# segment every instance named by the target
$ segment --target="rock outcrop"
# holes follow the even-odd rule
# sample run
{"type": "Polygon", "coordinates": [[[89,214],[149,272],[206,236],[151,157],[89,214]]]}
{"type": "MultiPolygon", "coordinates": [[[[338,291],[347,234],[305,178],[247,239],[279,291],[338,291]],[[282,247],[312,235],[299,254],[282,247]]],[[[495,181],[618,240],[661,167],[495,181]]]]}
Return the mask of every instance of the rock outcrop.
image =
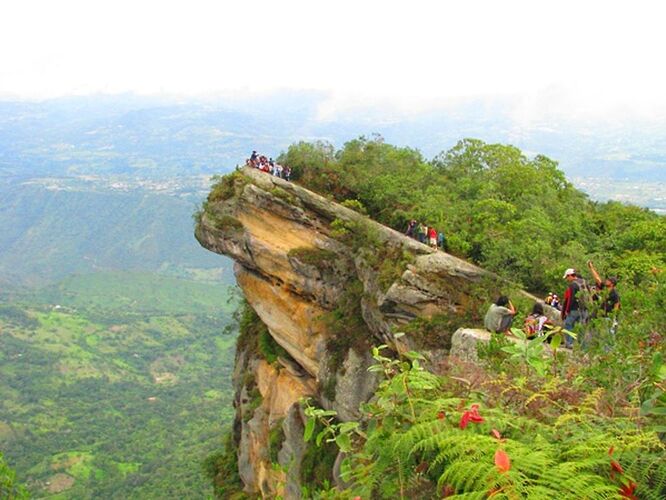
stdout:
{"type": "Polygon", "coordinates": [[[500,290],[533,299],[500,280],[497,276],[449,254],[429,248],[346,207],[299,186],[247,167],[223,179],[212,191],[197,224],[196,237],[205,248],[234,258],[236,279],[246,299],[274,341],[288,353],[271,364],[250,348],[239,348],[236,361],[237,413],[236,426],[239,451],[239,469],[246,491],[269,497],[280,494],[288,498],[299,498],[302,461],[307,449],[301,438],[304,418],[298,402],[302,397],[313,397],[322,405],[337,412],[341,420],[359,419],[359,404],[370,398],[378,381],[366,370],[373,362],[368,350],[371,345],[386,344],[395,351],[416,350],[427,353],[432,363],[445,357],[451,347],[452,334],[461,327],[480,324],[482,311],[500,290]],[[277,456],[270,456],[278,441],[277,456]]]}

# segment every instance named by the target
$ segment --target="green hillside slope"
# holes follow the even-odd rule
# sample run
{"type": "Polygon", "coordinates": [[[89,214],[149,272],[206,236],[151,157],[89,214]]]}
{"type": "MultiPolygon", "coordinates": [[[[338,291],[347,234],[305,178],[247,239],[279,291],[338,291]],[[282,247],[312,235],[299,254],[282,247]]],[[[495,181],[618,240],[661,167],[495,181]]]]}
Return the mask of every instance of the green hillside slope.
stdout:
{"type": "Polygon", "coordinates": [[[0,187],[0,277],[15,284],[39,285],[46,280],[60,279],[72,273],[88,273],[103,270],[135,270],[158,271],[176,276],[233,281],[231,273],[223,271],[229,261],[214,257],[198,246],[191,235],[192,222],[191,217],[195,203],[193,199],[140,192],[109,192],[50,190],[40,186],[0,187]]]}
{"type": "Polygon", "coordinates": [[[147,274],[108,274],[73,277],[34,295],[29,305],[0,305],[0,448],[21,482],[26,483],[33,495],[57,498],[164,498],[205,497],[210,491],[201,472],[201,461],[216,447],[221,425],[229,421],[232,409],[230,388],[234,337],[224,334],[233,305],[229,289],[220,285],[195,283],[147,274]],[[37,304],[36,300],[58,303],[58,307],[37,304]]]}

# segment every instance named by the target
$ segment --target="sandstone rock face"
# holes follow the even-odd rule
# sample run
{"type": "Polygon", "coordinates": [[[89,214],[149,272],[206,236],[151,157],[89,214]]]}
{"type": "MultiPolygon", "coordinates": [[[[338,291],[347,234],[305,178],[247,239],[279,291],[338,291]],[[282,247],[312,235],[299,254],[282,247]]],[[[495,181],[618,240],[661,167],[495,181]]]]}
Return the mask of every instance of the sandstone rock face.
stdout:
{"type": "Polygon", "coordinates": [[[371,345],[386,344],[396,351],[422,350],[438,360],[447,354],[452,341],[458,355],[474,359],[467,334],[452,334],[461,326],[480,321],[478,307],[488,304],[503,284],[496,276],[454,256],[427,247],[356,212],[294,184],[248,167],[235,174],[222,194],[210,197],[194,234],[203,247],[235,259],[235,275],[245,297],[277,343],[292,357],[271,365],[250,352],[237,353],[237,421],[240,425],[239,469],[247,491],[269,497],[279,494],[289,498],[299,498],[298,472],[305,445],[302,441],[303,420],[297,403],[301,397],[312,396],[324,406],[336,410],[341,421],[359,418],[358,405],[371,397],[378,380],[366,370],[373,362],[368,350],[371,345]],[[282,426],[285,438],[278,456],[280,464],[290,463],[288,476],[274,468],[268,456],[269,437],[277,424],[282,426]],[[257,390],[244,384],[244,373],[250,373],[261,395],[261,405],[251,401],[257,390]],[[358,304],[361,326],[347,316],[352,305],[358,304]],[[408,255],[404,261],[394,261],[392,255],[408,255]],[[348,228],[343,235],[335,228],[348,228]]]}
{"type": "Polygon", "coordinates": [[[303,422],[299,403],[301,399],[316,395],[317,389],[314,379],[308,376],[297,377],[279,365],[275,366],[262,359],[246,353],[242,356],[248,359],[244,368],[245,376],[239,391],[237,420],[240,424],[240,433],[238,463],[239,474],[244,484],[246,493],[258,493],[267,498],[273,498],[278,495],[288,498],[298,498],[299,491],[297,469],[287,474],[273,466],[273,460],[270,454],[270,446],[279,446],[277,463],[300,463],[303,453],[303,422]],[[277,443],[271,443],[271,433],[284,434],[284,439],[277,443]]]}

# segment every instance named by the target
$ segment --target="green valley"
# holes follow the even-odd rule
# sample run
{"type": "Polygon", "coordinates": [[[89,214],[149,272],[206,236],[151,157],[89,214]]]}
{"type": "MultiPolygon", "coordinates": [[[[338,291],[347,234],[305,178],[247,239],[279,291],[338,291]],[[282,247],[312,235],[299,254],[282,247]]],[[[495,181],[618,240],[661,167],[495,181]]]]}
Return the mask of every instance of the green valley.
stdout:
{"type": "Polygon", "coordinates": [[[0,447],[7,461],[34,496],[60,498],[127,498],[204,497],[210,492],[200,464],[218,443],[221,427],[231,419],[231,376],[235,337],[227,329],[235,303],[233,287],[164,277],[149,273],[108,273],[75,276],[0,306],[0,447]]]}

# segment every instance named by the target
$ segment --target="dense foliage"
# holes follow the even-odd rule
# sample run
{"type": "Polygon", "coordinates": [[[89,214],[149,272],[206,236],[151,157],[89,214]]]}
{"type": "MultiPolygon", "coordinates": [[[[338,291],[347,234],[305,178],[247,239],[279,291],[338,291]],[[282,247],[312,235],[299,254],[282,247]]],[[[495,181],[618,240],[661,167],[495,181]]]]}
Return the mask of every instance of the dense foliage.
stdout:
{"type": "Polygon", "coordinates": [[[418,353],[408,353],[402,360],[382,355],[381,348],[374,348],[376,363],[370,370],[382,372],[384,379],[372,400],[363,407],[364,417],[361,423],[334,423],[335,412],[320,410],[307,404],[305,411],[309,418],[304,438],[313,440],[317,424],[316,443],[335,442],[348,456],[343,465],[341,480],[349,486],[341,490],[329,489],[318,491],[316,498],[518,498],[563,498],[576,499],[631,498],[660,499],[666,495],[666,447],[648,418],[638,415],[630,403],[612,408],[604,407],[605,396],[616,389],[603,387],[581,376],[580,367],[570,363],[568,377],[519,377],[513,367],[507,366],[499,381],[491,370],[454,363],[442,377],[423,370],[418,353]]]}

